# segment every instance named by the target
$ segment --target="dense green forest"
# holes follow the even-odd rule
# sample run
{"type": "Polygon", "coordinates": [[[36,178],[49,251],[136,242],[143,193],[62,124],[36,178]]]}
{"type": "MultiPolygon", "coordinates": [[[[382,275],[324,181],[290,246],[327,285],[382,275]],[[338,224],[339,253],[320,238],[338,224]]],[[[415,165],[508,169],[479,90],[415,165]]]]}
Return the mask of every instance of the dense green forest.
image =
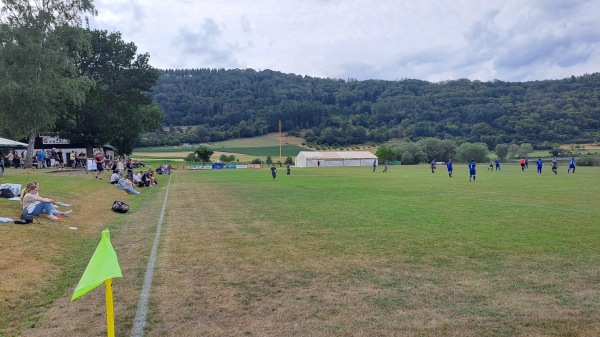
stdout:
{"type": "Polygon", "coordinates": [[[151,134],[147,134],[138,141],[138,146],[173,145],[185,142],[197,143],[243,137],[250,137],[278,131],[278,120],[282,121],[283,132],[304,136],[309,144],[344,146],[371,142],[382,143],[391,139],[405,139],[414,141],[428,137],[453,140],[457,142],[482,142],[493,148],[496,144],[529,142],[535,145],[558,143],[587,143],[600,141],[600,73],[562,79],[527,82],[480,81],[463,79],[435,83],[412,79],[394,81],[372,80],[363,81],[319,78],[289,74],[269,70],[257,71],[250,69],[196,69],[192,70],[163,70],[155,88],[150,94],[166,115],[162,125],[173,127],[151,134]],[[177,133],[177,126],[193,126],[193,131],[177,133]]]}

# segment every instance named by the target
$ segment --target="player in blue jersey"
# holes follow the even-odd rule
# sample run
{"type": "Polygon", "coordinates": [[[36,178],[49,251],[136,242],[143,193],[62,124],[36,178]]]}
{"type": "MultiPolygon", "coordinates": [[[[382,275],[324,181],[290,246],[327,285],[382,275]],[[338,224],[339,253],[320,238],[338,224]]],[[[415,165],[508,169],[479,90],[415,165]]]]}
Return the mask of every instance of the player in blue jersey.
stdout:
{"type": "Polygon", "coordinates": [[[543,160],[542,162],[541,158],[537,158],[539,159],[536,162],[537,166],[537,170],[538,174],[542,174],[543,160]]]}
{"type": "Polygon", "coordinates": [[[573,172],[574,174],[575,172],[575,168],[576,168],[575,164],[575,160],[573,156],[572,159],[571,158],[569,165],[568,172],[569,174],[572,168],[573,172]]]}
{"type": "Polygon", "coordinates": [[[496,159],[495,162],[495,169],[496,171],[500,170],[501,171],[500,163],[499,159],[496,159]]]}
{"type": "Polygon", "coordinates": [[[446,164],[448,172],[449,177],[452,177],[453,168],[452,166],[452,162],[450,158],[446,164]]]}
{"type": "Polygon", "coordinates": [[[525,169],[528,169],[528,161],[529,163],[527,156],[525,159],[525,169]]]}
{"type": "Polygon", "coordinates": [[[469,181],[473,180],[474,182],[476,178],[476,164],[473,158],[470,163],[469,161],[468,168],[469,166],[469,172],[470,176],[469,181]]]}

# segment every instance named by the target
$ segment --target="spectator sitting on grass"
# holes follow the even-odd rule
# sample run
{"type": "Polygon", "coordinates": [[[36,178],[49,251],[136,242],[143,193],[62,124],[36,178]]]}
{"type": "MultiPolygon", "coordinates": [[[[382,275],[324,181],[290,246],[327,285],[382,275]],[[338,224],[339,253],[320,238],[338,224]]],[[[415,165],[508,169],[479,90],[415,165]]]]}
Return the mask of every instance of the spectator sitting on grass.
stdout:
{"type": "Polygon", "coordinates": [[[124,178],[120,178],[117,184],[118,189],[123,190],[129,193],[130,194],[136,194],[136,195],[140,194],[140,192],[134,189],[132,182],[126,177],[122,177],[124,178]]]}
{"type": "Polygon", "coordinates": [[[118,183],[120,178],[117,170],[114,170],[110,178],[110,184],[116,184],[118,183]]]}
{"type": "Polygon", "coordinates": [[[144,187],[143,183],[142,185],[142,180],[143,172],[141,171],[138,173],[134,174],[133,179],[133,184],[138,186],[139,187],[144,187]]]}
{"type": "MultiPolygon", "coordinates": [[[[21,191],[20,196],[21,200],[21,204],[24,209],[24,214],[25,212],[24,198],[27,193],[27,190],[33,191],[33,187],[37,188],[35,196],[42,199],[46,199],[48,198],[42,198],[39,193],[39,183],[35,181],[27,183],[26,188],[21,191]]],[[[72,213],[72,210],[66,211],[67,212],[62,212],[56,209],[54,203],[51,198],[47,200],[50,200],[51,206],[51,211],[49,212],[45,209],[46,208],[42,209],[41,213],[46,213],[51,214],[55,216],[59,215],[68,216],[72,213]]]]}

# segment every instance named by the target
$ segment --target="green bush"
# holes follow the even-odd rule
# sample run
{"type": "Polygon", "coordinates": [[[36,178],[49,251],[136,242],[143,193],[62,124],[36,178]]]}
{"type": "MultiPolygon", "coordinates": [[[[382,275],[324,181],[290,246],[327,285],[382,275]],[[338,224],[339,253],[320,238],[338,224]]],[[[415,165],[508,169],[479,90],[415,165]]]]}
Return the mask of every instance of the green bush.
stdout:
{"type": "Polygon", "coordinates": [[[576,165],[579,166],[600,166],[600,159],[598,156],[586,155],[580,157],[576,159],[576,165]]]}
{"type": "Polygon", "coordinates": [[[251,164],[262,164],[262,162],[260,158],[257,158],[253,160],[252,159],[251,164]]]}

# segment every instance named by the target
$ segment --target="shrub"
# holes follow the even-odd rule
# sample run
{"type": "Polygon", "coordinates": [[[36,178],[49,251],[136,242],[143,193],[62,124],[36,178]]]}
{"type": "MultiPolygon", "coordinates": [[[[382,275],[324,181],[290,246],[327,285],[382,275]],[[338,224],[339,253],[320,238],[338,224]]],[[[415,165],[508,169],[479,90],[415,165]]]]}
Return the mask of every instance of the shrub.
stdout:
{"type": "Polygon", "coordinates": [[[580,157],[576,159],[576,165],[579,166],[600,166],[600,158],[596,156],[589,155],[585,155],[580,157]]]}
{"type": "Polygon", "coordinates": [[[262,162],[260,158],[257,158],[253,160],[252,159],[251,164],[262,164],[262,162]]]}

